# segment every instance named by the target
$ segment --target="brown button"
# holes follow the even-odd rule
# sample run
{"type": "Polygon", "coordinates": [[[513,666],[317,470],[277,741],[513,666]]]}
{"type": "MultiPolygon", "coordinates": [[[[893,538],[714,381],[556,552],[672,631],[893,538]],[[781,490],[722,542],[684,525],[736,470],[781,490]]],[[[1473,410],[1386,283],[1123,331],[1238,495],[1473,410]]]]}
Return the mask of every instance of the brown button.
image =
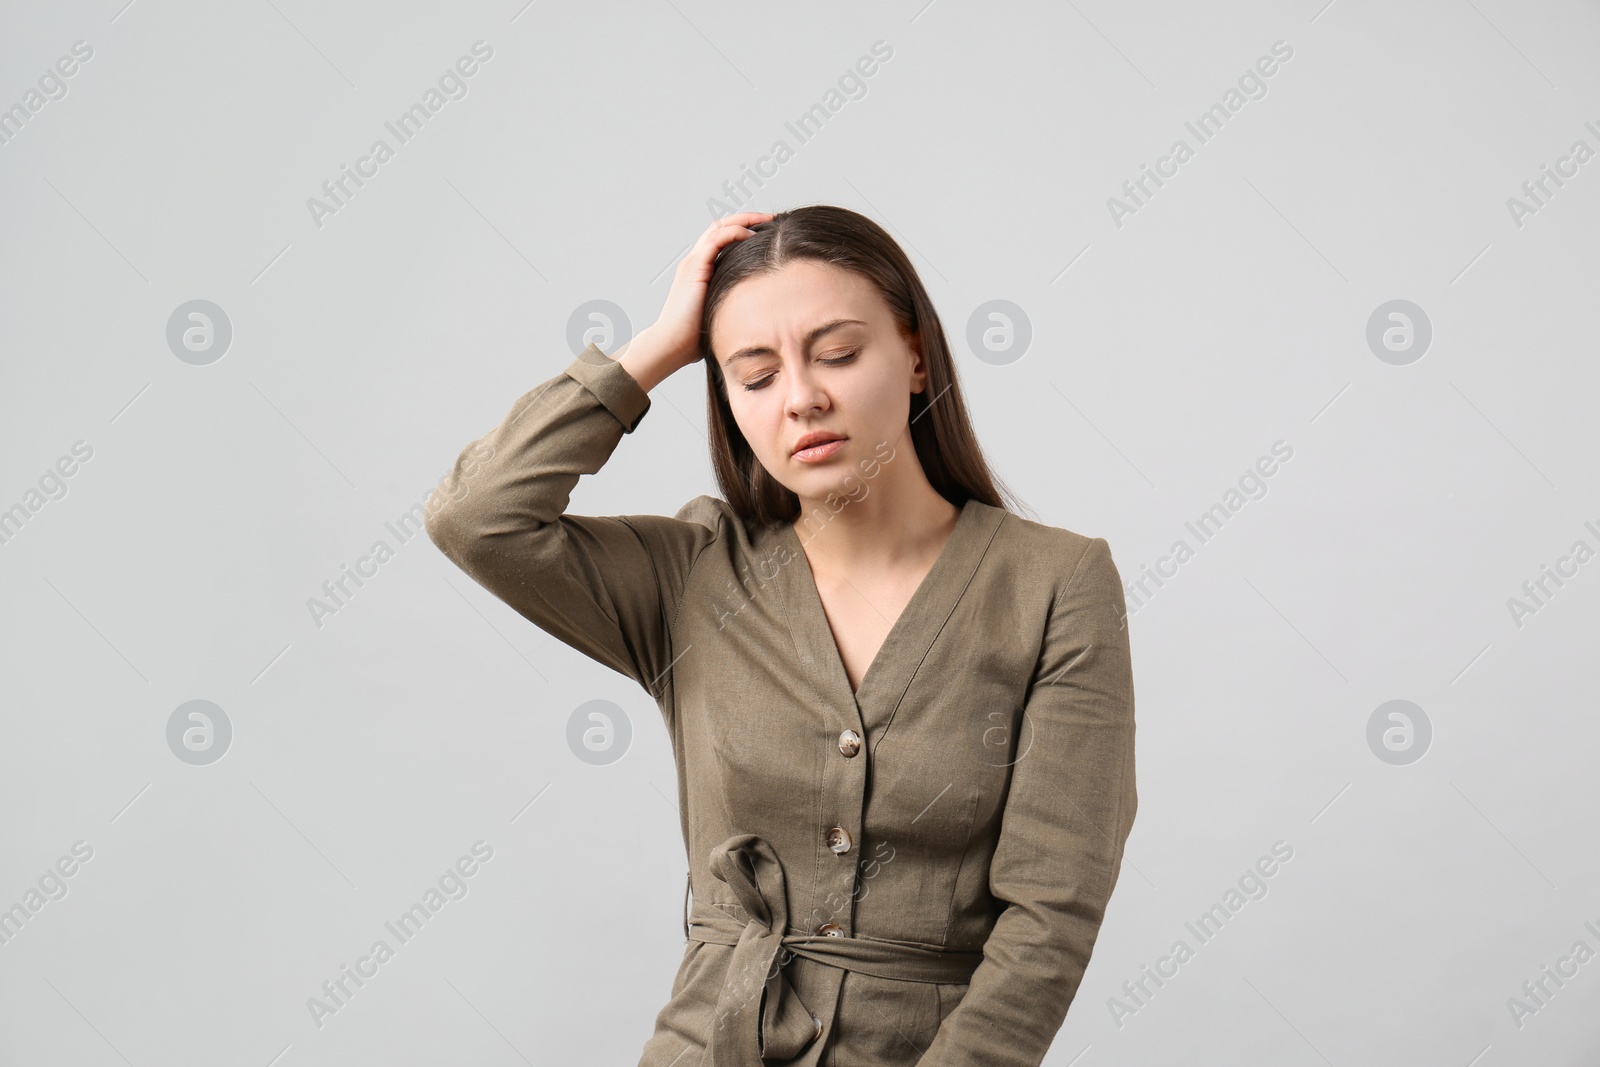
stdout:
{"type": "Polygon", "coordinates": [[[836,825],[827,832],[827,841],[830,848],[835,854],[841,855],[849,851],[852,844],[851,836],[847,830],[836,825]]]}
{"type": "Polygon", "coordinates": [[[821,935],[833,937],[841,937],[845,936],[843,927],[837,923],[829,922],[820,926],[817,932],[821,935]]]}
{"type": "Polygon", "coordinates": [[[839,734],[838,748],[846,758],[854,757],[860,751],[861,743],[861,736],[852,729],[846,729],[839,734]]]}
{"type": "Polygon", "coordinates": [[[813,1016],[813,1021],[815,1025],[816,1033],[819,1036],[823,1033],[823,1023],[819,1017],[813,1016]]]}

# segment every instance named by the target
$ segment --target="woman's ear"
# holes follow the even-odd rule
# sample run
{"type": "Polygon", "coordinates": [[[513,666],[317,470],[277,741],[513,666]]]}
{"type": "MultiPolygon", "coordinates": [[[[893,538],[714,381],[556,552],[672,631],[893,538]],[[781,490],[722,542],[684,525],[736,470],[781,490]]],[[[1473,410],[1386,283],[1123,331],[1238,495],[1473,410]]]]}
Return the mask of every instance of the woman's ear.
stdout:
{"type": "Polygon", "coordinates": [[[911,393],[922,393],[927,386],[928,374],[926,359],[922,346],[919,332],[914,332],[903,337],[911,356],[912,385],[911,393]]]}

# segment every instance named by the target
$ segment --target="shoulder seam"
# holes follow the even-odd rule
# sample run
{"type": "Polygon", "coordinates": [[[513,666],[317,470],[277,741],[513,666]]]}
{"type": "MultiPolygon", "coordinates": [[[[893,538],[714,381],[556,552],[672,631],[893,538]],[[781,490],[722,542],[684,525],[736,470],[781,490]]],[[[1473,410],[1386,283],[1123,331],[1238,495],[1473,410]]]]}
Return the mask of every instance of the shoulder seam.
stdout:
{"type": "Polygon", "coordinates": [[[1066,585],[1062,589],[1060,595],[1064,597],[1072,590],[1085,561],[1097,543],[1104,543],[1104,538],[1096,537],[1089,540],[1075,565],[1066,585]]]}
{"type": "Polygon", "coordinates": [[[1062,604],[1070,594],[1075,586],[1079,574],[1085,561],[1094,547],[1095,543],[1103,540],[1103,538],[1089,538],[1087,544],[1074,565],[1066,583],[1056,591],[1052,598],[1050,606],[1050,616],[1053,620],[1060,610],[1062,604]]]}
{"type": "MultiPolygon", "coordinates": [[[[654,554],[648,551],[648,546],[636,526],[625,516],[616,516],[628,529],[639,543],[642,548],[646,549],[645,554],[650,563],[652,570],[652,579],[658,591],[662,588],[659,568],[654,554]]],[[[654,698],[659,699],[649,682],[641,679],[641,683],[648,693],[654,698]]]]}
{"type": "Polygon", "coordinates": [[[723,507],[717,507],[717,525],[712,528],[711,536],[701,547],[685,574],[683,591],[669,624],[669,636],[675,633],[692,577],[710,546],[720,540],[727,515],[723,507]]]}
{"type": "MultiPolygon", "coordinates": [[[[683,586],[671,617],[667,622],[666,632],[669,643],[669,653],[676,645],[675,638],[678,620],[682,611],[691,579],[710,545],[719,539],[725,519],[725,513],[718,507],[717,525],[712,528],[712,535],[700,548],[685,574],[683,586]]],[[[668,687],[673,687],[669,666],[666,682],[658,694],[647,685],[646,690],[657,700],[663,699],[668,687]]],[[[652,568],[652,576],[658,589],[662,588],[659,568],[654,555],[647,552],[652,568]]],[[[624,516],[619,516],[643,546],[644,541],[636,526],[624,516]]]]}
{"type": "MultiPolygon", "coordinates": [[[[666,629],[670,653],[678,617],[681,613],[690,578],[704,553],[721,529],[722,520],[719,514],[718,525],[714,528],[712,538],[701,546],[685,575],[684,586],[666,629]]],[[[663,588],[659,566],[654,554],[646,551],[652,570],[652,578],[658,590],[663,588]]],[[[644,539],[635,525],[627,516],[616,516],[627,527],[642,547],[647,547],[644,539]]],[[[648,683],[644,683],[645,690],[655,699],[660,700],[665,694],[666,687],[671,685],[669,670],[667,682],[659,694],[648,683]]]]}

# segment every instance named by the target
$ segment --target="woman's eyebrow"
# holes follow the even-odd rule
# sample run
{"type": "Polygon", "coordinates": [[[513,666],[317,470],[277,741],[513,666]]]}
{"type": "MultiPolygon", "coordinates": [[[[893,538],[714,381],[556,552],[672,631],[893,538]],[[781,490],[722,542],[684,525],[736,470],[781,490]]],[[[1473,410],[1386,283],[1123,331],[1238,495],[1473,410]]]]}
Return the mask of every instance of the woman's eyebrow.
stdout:
{"type": "MultiPolygon", "coordinates": [[[[834,330],[853,325],[865,326],[870,325],[862,320],[841,318],[832,320],[808,332],[804,339],[805,347],[809,348],[822,336],[834,330]]],[[[765,345],[743,347],[730,355],[724,363],[724,367],[731,367],[734,362],[743,358],[775,354],[775,350],[765,345]]]]}

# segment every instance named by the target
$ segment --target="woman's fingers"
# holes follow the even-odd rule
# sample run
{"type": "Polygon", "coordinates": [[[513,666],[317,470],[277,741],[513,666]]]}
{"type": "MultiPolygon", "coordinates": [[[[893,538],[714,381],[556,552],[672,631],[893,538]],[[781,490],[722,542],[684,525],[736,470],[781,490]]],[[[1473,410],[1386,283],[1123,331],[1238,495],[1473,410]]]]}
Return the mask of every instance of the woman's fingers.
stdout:
{"type": "Polygon", "coordinates": [[[773,213],[765,212],[743,212],[725,216],[711,223],[709,229],[715,229],[722,226],[731,225],[747,226],[763,220],[768,220],[774,217],[773,213]]]}
{"type": "Polygon", "coordinates": [[[710,224],[689,254],[680,261],[679,269],[688,269],[696,273],[701,272],[726,245],[754,234],[749,227],[776,217],[770,212],[746,212],[722,217],[710,224]]]}
{"type": "Polygon", "coordinates": [[[772,213],[760,212],[746,212],[725,216],[712,222],[702,236],[701,243],[711,243],[726,230],[750,232],[749,227],[761,222],[770,220],[775,217],[772,213]]]}
{"type": "Polygon", "coordinates": [[[746,227],[737,225],[718,226],[718,228],[705,234],[697,244],[697,248],[702,252],[715,252],[732,241],[753,235],[754,231],[746,227]]]}

